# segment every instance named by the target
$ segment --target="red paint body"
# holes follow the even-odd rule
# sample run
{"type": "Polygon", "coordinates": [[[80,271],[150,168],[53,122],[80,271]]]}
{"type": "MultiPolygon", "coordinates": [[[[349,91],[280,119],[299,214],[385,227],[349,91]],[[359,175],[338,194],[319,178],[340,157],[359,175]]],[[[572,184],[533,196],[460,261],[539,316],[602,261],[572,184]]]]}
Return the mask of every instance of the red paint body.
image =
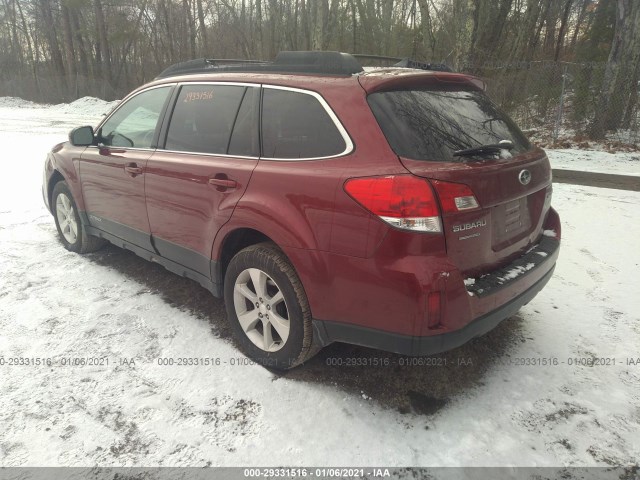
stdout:
{"type": "Polygon", "coordinates": [[[505,162],[441,163],[399,158],[390,147],[366,100],[369,93],[437,83],[468,83],[473,80],[460,74],[420,73],[394,75],[377,74],[343,77],[266,74],[232,74],[192,75],[161,80],[150,85],[198,82],[237,82],[288,86],[317,92],[325,99],[352,139],[354,150],[346,155],[322,160],[282,161],[167,152],[160,149],[136,150],[60,145],[49,155],[45,170],[44,197],[48,205],[54,176],[59,175],[67,181],[80,210],[87,213],[87,220],[93,228],[109,231],[101,222],[111,221],[137,232],[121,240],[183,265],[187,276],[194,271],[220,286],[229,239],[243,228],[258,232],[277,244],[285,252],[302,280],[314,319],[335,322],[416,337],[436,335],[460,329],[525,292],[554,267],[557,250],[542,267],[488,296],[470,296],[462,280],[480,276],[509,264],[541,240],[543,229],[555,231],[560,238],[559,218],[550,206],[551,168],[544,152],[538,148],[505,162]],[[410,173],[428,179],[467,184],[481,205],[477,211],[442,215],[443,234],[419,233],[394,229],[366,210],[345,192],[342,186],[349,178],[410,173]],[[500,222],[514,201],[530,220],[514,235],[503,236],[500,222]],[[460,242],[452,231],[454,224],[487,220],[483,235],[460,242]],[[435,328],[428,328],[428,293],[441,292],[441,318],[435,328]],[[516,177],[524,167],[532,173],[532,182],[524,187],[516,177]],[[125,171],[126,165],[141,169],[139,174],[125,171]],[[224,186],[226,179],[236,183],[230,189],[224,186]],[[210,184],[209,179],[223,180],[222,185],[210,184]],[[220,272],[208,266],[210,259],[220,272]]]}

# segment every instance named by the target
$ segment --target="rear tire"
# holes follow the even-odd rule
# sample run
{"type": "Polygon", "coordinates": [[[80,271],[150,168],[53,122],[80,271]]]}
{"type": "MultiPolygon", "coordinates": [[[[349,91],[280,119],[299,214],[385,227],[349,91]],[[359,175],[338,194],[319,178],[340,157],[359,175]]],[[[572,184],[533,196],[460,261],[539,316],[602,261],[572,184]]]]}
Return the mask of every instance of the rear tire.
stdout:
{"type": "Polygon", "coordinates": [[[61,180],[54,186],[51,204],[56,226],[61,240],[65,248],[70,251],[83,254],[95,251],[101,248],[106,242],[102,239],[88,234],[85,227],[80,218],[76,204],[66,182],[61,180]]]}
{"type": "Polygon", "coordinates": [[[232,329],[242,351],[255,361],[261,365],[279,370],[287,370],[303,363],[317,353],[318,349],[313,344],[313,334],[311,314],[308,300],[300,279],[286,256],[272,243],[261,243],[242,249],[229,263],[225,276],[224,295],[228,318],[232,329]]]}

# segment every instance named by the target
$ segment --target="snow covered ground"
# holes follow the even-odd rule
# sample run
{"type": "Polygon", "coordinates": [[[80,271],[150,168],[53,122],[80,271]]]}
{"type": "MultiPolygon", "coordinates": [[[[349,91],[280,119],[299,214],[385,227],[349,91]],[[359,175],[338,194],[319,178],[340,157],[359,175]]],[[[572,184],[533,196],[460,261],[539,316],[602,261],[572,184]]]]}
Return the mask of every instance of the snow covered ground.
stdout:
{"type": "Polygon", "coordinates": [[[623,152],[611,153],[603,151],[593,150],[561,149],[548,149],[547,147],[546,151],[553,169],[563,169],[602,173],[613,174],[640,176],[640,152],[623,152]]]}
{"type": "Polygon", "coordinates": [[[71,126],[96,123],[109,105],[90,99],[66,106],[42,107],[0,99],[0,144],[4,153],[0,194],[0,466],[162,465],[166,466],[243,465],[335,465],[600,466],[637,464],[640,454],[640,382],[639,193],[559,184],[554,186],[554,204],[563,219],[563,246],[555,275],[545,290],[515,316],[484,337],[434,360],[435,365],[401,366],[402,358],[356,347],[330,347],[307,365],[280,377],[258,366],[248,364],[227,338],[222,303],[209,297],[200,287],[110,246],[104,253],[81,256],[65,251],[57,239],[54,222],[40,200],[41,168],[47,148],[64,139],[71,126]],[[372,368],[344,367],[351,357],[388,359],[396,365],[372,368]],[[160,366],[159,358],[211,358],[209,366],[160,366]],[[69,365],[75,359],[98,359],[98,365],[69,365]],[[174,294],[173,289],[187,284],[189,293],[174,294]],[[408,397],[408,408],[396,408],[408,397]],[[161,277],[170,287],[156,286],[161,277]]]}

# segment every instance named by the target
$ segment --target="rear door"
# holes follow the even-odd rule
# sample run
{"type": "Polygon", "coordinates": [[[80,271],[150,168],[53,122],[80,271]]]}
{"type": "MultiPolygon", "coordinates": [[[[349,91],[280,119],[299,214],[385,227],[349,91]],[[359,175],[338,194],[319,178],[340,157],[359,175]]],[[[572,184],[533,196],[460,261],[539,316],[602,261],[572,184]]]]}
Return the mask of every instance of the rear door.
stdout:
{"type": "Polygon", "coordinates": [[[522,253],[540,237],[544,218],[550,205],[551,187],[551,169],[547,158],[542,150],[534,148],[509,117],[497,108],[483,92],[472,87],[456,84],[374,93],[368,97],[369,103],[386,137],[406,168],[415,175],[430,179],[439,195],[443,214],[443,222],[448,254],[460,270],[471,275],[482,274],[508,262],[522,253]],[[507,139],[513,143],[512,151],[503,150],[495,154],[480,154],[468,156],[456,156],[453,152],[496,143],[507,139]],[[446,199],[457,188],[461,197],[473,195],[478,205],[447,203],[446,199]],[[469,186],[469,192],[458,185],[469,186]]]}
{"type": "Polygon", "coordinates": [[[147,162],[145,191],[148,216],[154,245],[162,256],[210,278],[210,263],[213,240],[221,226],[228,221],[235,206],[245,191],[259,157],[259,140],[258,117],[260,86],[251,84],[185,83],[176,91],[174,107],[162,132],[163,144],[147,162]]]}
{"type": "Polygon", "coordinates": [[[144,192],[145,170],[147,160],[153,153],[157,139],[159,121],[168,101],[173,85],[168,85],[145,90],[125,100],[111,116],[98,128],[97,135],[98,145],[88,147],[81,156],[80,176],[84,201],[90,224],[113,235],[152,251],[150,240],[150,230],[145,203],[144,192]]]}

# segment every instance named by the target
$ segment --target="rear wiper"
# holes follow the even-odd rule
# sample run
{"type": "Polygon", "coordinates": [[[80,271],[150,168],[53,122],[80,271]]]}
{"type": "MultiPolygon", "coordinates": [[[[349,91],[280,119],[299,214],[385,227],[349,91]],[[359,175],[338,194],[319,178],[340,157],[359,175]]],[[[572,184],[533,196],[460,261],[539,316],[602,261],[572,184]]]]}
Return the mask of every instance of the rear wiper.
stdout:
{"type": "Polygon", "coordinates": [[[454,151],[453,156],[470,156],[488,154],[495,154],[500,153],[501,150],[506,150],[510,151],[514,148],[514,144],[509,140],[501,140],[498,144],[494,144],[482,145],[477,147],[466,149],[454,151]]]}

